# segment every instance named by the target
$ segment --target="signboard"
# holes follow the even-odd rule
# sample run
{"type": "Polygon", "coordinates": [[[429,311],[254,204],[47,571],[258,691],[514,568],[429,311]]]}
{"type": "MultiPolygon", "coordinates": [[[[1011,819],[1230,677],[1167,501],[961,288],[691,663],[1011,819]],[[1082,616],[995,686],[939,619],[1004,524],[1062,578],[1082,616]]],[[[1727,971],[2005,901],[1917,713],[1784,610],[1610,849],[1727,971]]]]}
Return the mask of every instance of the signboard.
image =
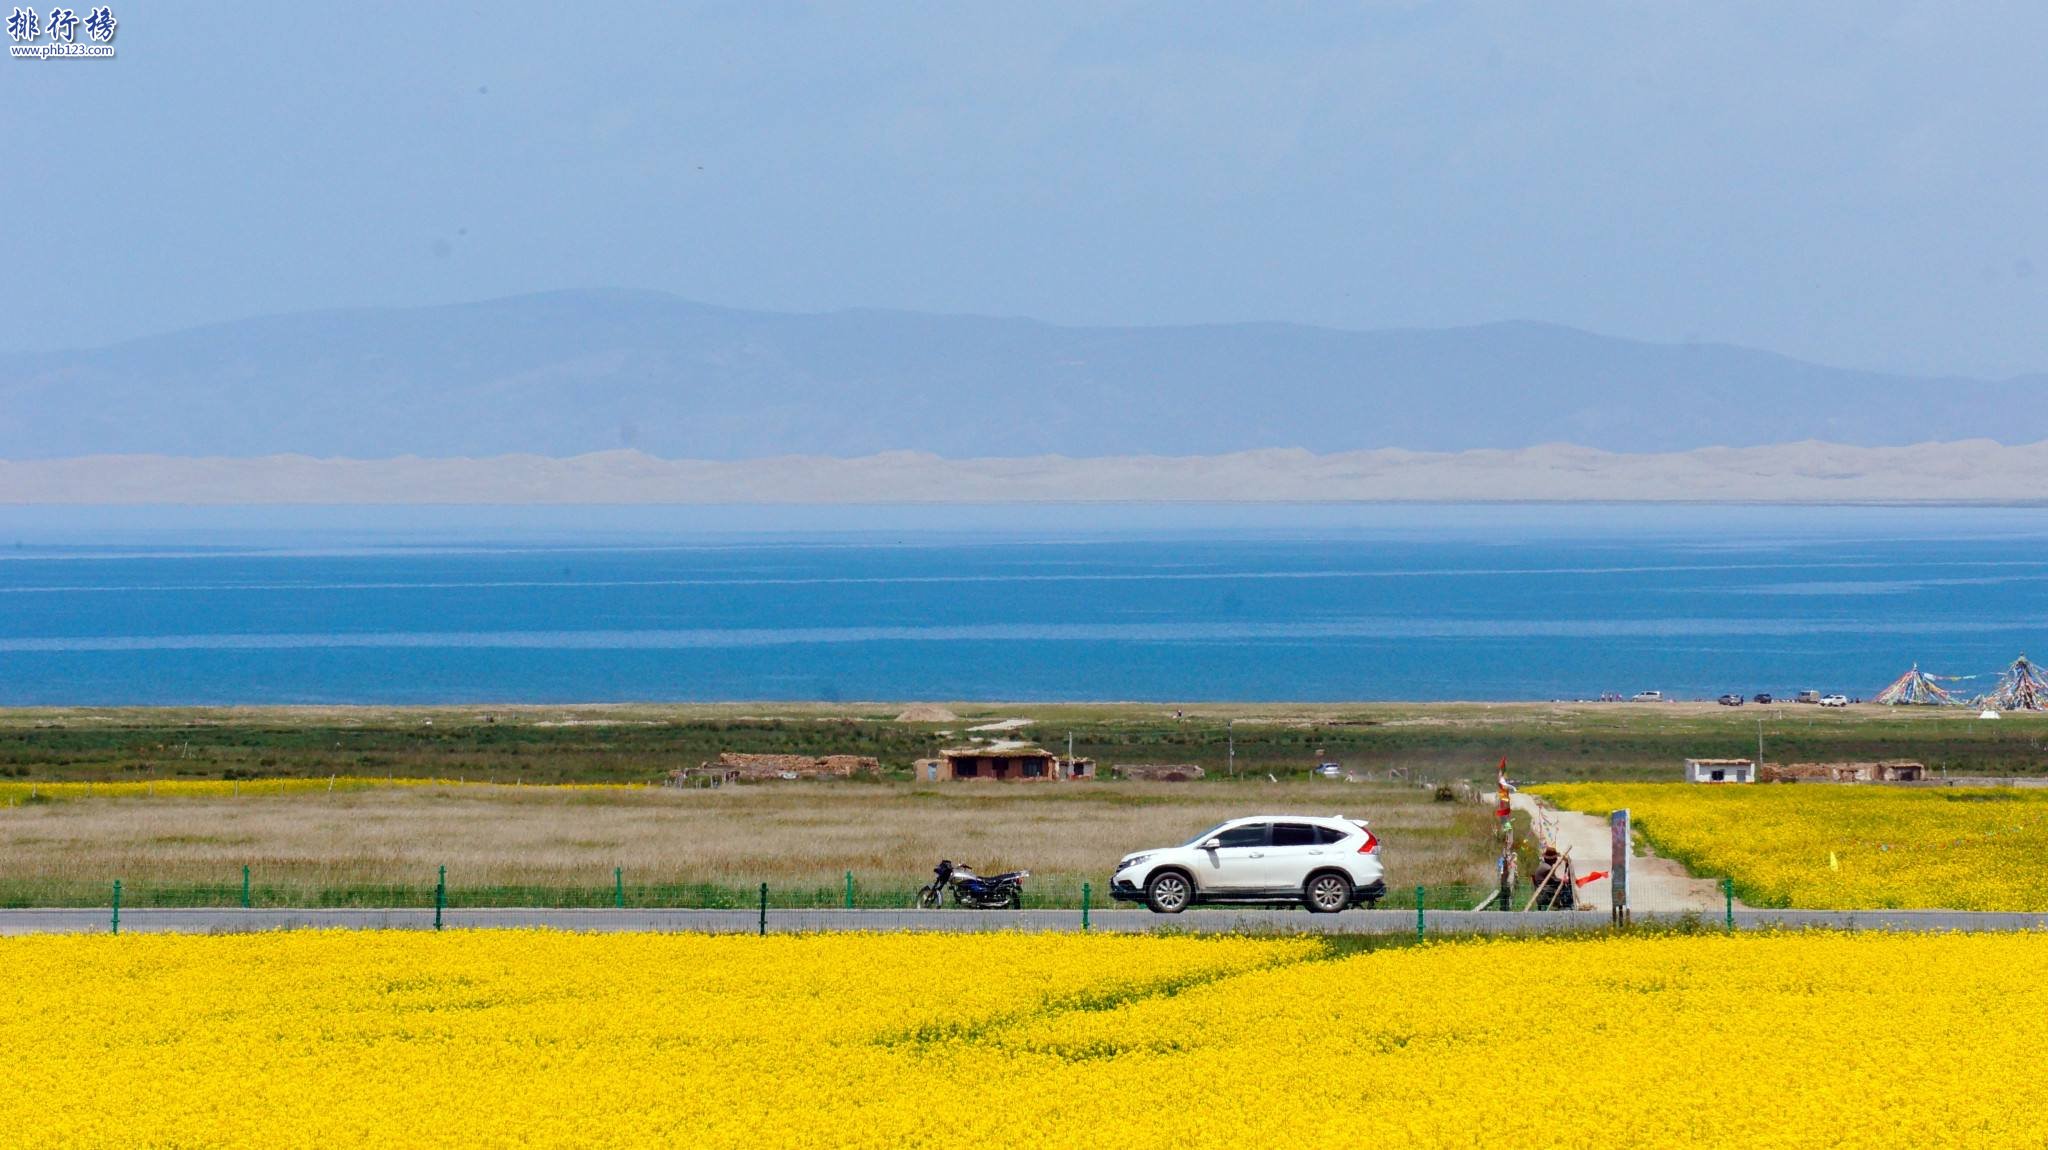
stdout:
{"type": "Polygon", "coordinates": [[[1610,825],[1612,848],[1612,860],[1610,876],[1612,915],[1615,925],[1626,925],[1629,914],[1629,865],[1632,853],[1632,842],[1630,832],[1629,810],[1621,809],[1610,814],[1610,825]]]}

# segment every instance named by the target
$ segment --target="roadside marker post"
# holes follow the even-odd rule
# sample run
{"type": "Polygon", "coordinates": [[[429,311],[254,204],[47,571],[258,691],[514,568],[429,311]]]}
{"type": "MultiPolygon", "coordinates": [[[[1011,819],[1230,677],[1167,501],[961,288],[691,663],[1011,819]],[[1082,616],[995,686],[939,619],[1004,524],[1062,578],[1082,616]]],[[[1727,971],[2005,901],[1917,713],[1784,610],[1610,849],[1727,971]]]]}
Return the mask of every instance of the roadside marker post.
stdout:
{"type": "Polygon", "coordinates": [[[113,884],[112,897],[112,912],[111,931],[114,936],[119,934],[120,909],[122,885],[121,880],[116,879],[113,884]]]}
{"type": "Polygon", "coordinates": [[[1418,939],[1424,938],[1426,926],[1424,906],[1425,900],[1425,888],[1419,884],[1415,890],[1416,924],[1416,934],[1418,939]]]}
{"type": "Polygon", "coordinates": [[[851,870],[846,870],[844,877],[844,909],[850,910],[854,909],[854,879],[851,870]]]}
{"type": "Polygon", "coordinates": [[[1629,927],[1631,918],[1629,873],[1632,853],[1632,841],[1629,810],[1624,808],[1610,813],[1611,861],[1609,885],[1611,894],[1611,924],[1619,929],[1629,927]]]}
{"type": "Polygon", "coordinates": [[[623,909],[625,905],[623,889],[622,867],[615,867],[614,903],[615,908],[623,909]]]}
{"type": "Polygon", "coordinates": [[[445,864],[439,868],[435,899],[435,907],[434,928],[438,931],[443,928],[443,913],[446,899],[445,864]]]}
{"type": "Polygon", "coordinates": [[[765,936],[768,904],[768,883],[762,882],[759,888],[759,909],[758,932],[759,936],[765,936]]]}
{"type": "Polygon", "coordinates": [[[1734,924],[1732,902],[1732,877],[1724,877],[1722,884],[1725,902],[1725,929],[1732,934],[1734,924]]]}
{"type": "Polygon", "coordinates": [[[1092,889],[1090,883],[1084,882],[1082,886],[1081,911],[1081,928],[1084,933],[1090,929],[1090,909],[1092,889]]]}
{"type": "Polygon", "coordinates": [[[242,880],[241,905],[245,910],[252,906],[251,898],[250,867],[246,863],[242,869],[242,880]]]}

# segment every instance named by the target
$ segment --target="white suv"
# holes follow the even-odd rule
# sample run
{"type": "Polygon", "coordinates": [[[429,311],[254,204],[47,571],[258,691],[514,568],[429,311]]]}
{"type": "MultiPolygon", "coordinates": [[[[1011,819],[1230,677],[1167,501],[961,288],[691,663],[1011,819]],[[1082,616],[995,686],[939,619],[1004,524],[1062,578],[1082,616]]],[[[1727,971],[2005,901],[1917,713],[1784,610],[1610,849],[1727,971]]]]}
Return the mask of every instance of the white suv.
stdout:
{"type": "Polygon", "coordinates": [[[1386,892],[1379,842],[1363,820],[1335,817],[1263,815],[1229,820],[1178,846],[1137,852],[1121,859],[1110,886],[1113,899],[1146,903],[1155,913],[1178,913],[1197,903],[1301,904],[1314,913],[1335,913],[1357,904],[1374,905],[1386,892]]]}

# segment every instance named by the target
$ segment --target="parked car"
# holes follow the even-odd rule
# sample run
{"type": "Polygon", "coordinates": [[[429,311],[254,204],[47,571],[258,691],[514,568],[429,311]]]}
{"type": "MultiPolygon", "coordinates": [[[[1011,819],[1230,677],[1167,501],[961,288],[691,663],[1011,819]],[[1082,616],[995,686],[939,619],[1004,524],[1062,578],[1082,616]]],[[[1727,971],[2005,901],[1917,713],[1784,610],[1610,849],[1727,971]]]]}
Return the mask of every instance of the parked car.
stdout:
{"type": "Polygon", "coordinates": [[[1374,906],[1386,893],[1379,841],[1362,820],[1339,817],[1260,815],[1227,820],[1179,846],[1157,848],[1128,854],[1117,865],[1109,891],[1115,900],[1144,903],[1156,913],[1175,914],[1202,903],[1300,904],[1313,913],[1334,913],[1356,905],[1374,906]]]}
{"type": "Polygon", "coordinates": [[[1753,701],[1758,704],[1769,704],[1773,702],[1773,696],[1768,693],[1759,693],[1753,696],[1753,701]]]}
{"type": "Polygon", "coordinates": [[[1819,692],[1815,690],[1801,690],[1794,698],[1794,703],[1811,704],[1817,704],[1822,700],[1819,692]]]}
{"type": "Polygon", "coordinates": [[[1315,775],[1326,778],[1338,778],[1342,772],[1340,764],[1333,762],[1322,762],[1314,770],[1315,775]]]}
{"type": "Polygon", "coordinates": [[[1660,702],[1665,699],[1660,690],[1645,690],[1637,693],[1631,698],[1631,702],[1660,702]]]}
{"type": "Polygon", "coordinates": [[[1849,701],[1847,697],[1839,693],[1827,695],[1819,700],[1819,705],[1825,707],[1848,707],[1849,701]]]}
{"type": "Polygon", "coordinates": [[[1728,693],[1720,696],[1718,700],[1720,705],[1738,707],[1743,706],[1745,702],[1744,698],[1740,694],[1734,693],[1728,693]]]}

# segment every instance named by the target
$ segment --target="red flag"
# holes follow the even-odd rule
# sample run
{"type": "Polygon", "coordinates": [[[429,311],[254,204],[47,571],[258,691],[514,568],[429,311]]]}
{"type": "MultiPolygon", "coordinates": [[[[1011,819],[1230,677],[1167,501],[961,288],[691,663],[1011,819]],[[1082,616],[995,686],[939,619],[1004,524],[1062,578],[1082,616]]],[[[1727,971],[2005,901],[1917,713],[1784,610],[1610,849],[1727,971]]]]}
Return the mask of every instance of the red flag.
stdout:
{"type": "Polygon", "coordinates": [[[1510,796],[1510,788],[1505,774],[1507,761],[1504,755],[1499,762],[1497,781],[1497,817],[1504,820],[1509,818],[1511,813],[1510,796]]]}
{"type": "Polygon", "coordinates": [[[1608,877],[1609,871],[1594,871],[1574,880],[1574,886],[1582,886],[1608,877]]]}

